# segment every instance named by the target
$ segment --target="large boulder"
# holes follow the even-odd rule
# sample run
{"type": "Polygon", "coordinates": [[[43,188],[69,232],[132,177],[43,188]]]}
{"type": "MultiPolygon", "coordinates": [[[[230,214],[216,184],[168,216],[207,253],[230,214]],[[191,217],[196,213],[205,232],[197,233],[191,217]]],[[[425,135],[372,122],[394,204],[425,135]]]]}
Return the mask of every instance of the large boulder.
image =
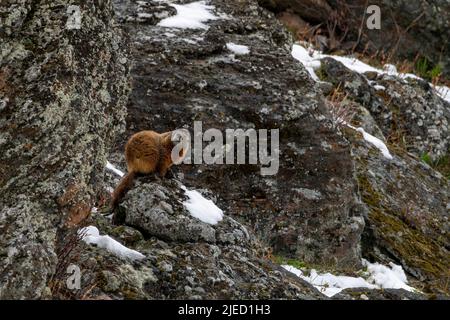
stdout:
{"type": "Polygon", "coordinates": [[[419,157],[426,155],[435,160],[449,155],[450,146],[450,104],[441,98],[430,84],[423,79],[411,77],[403,78],[385,73],[375,74],[369,72],[365,75],[348,69],[340,62],[328,57],[321,60],[321,65],[319,73],[322,80],[332,83],[334,87],[344,92],[348,98],[358,103],[368,110],[390,145],[414,154],[419,157]]]}
{"type": "Polygon", "coordinates": [[[403,79],[397,76],[385,74],[374,75],[370,73],[362,74],[348,69],[341,63],[332,58],[321,59],[321,66],[318,72],[322,79],[332,84],[335,90],[343,92],[344,100],[339,102],[342,108],[351,108],[357,113],[351,122],[386,143],[394,159],[388,159],[357,131],[343,124],[342,131],[352,146],[352,156],[355,164],[359,190],[363,201],[368,210],[365,220],[366,224],[362,239],[362,255],[367,259],[386,263],[390,261],[400,264],[424,291],[449,295],[446,286],[448,278],[450,226],[449,222],[450,188],[447,178],[421,159],[421,155],[428,154],[434,159],[443,159],[447,158],[450,144],[449,135],[450,112],[449,104],[438,96],[432,87],[423,80],[414,78],[403,79]]]}
{"type": "Polygon", "coordinates": [[[54,273],[57,262],[56,248],[58,244],[57,233],[66,225],[73,224],[89,213],[98,191],[102,189],[102,178],[108,150],[117,134],[124,126],[125,104],[128,87],[128,67],[120,31],[114,24],[111,4],[107,0],[81,5],[76,1],[40,1],[13,0],[1,2],[0,8],[0,228],[2,235],[0,241],[0,299],[23,298],[40,298],[46,289],[49,276],[54,273]]]}
{"type": "Polygon", "coordinates": [[[445,284],[448,280],[448,266],[450,262],[449,246],[450,230],[448,207],[450,203],[450,190],[448,180],[412,155],[405,153],[396,153],[393,160],[388,161],[375,149],[362,139],[359,133],[349,128],[346,135],[353,143],[353,152],[358,174],[358,183],[363,201],[369,209],[366,219],[366,227],[362,237],[363,256],[373,261],[383,262],[394,261],[402,266],[406,272],[419,281],[426,292],[447,292],[445,284]]]}
{"type": "MultiPolygon", "coordinates": [[[[136,180],[134,188],[125,196],[119,208],[126,220],[125,225],[114,226],[105,218],[95,212],[88,222],[98,226],[101,234],[111,235],[130,249],[136,250],[145,256],[143,259],[133,260],[118,257],[104,249],[79,243],[77,254],[69,255],[68,260],[79,267],[82,275],[81,290],[77,292],[69,292],[69,297],[95,299],[322,299],[327,298],[306,282],[273,263],[265,256],[266,252],[255,236],[242,225],[224,213],[223,219],[215,224],[205,222],[191,215],[183,203],[189,200],[177,179],[154,179],[152,176],[136,180]]],[[[203,191],[207,200],[211,200],[207,192],[203,191]]],[[[67,299],[67,291],[61,290],[59,294],[65,294],[67,299]]],[[[207,209],[203,214],[208,215],[207,209]]]]}
{"type": "Polygon", "coordinates": [[[202,188],[206,186],[217,195],[219,204],[234,218],[252,228],[257,236],[274,250],[275,254],[315,263],[344,267],[360,265],[360,236],[364,225],[362,208],[358,200],[357,187],[348,143],[334,129],[327,118],[323,98],[303,66],[292,58],[290,52],[292,44],[289,34],[268,11],[258,6],[257,1],[211,1],[211,11],[217,18],[206,23],[207,28],[195,29],[168,28],[158,25],[158,19],[137,19],[157,10],[159,17],[167,17],[173,8],[158,1],[125,2],[116,0],[116,7],[124,27],[131,36],[134,66],[132,72],[134,86],[128,103],[127,134],[117,144],[120,153],[127,137],[138,130],[151,129],[162,132],[182,127],[192,129],[194,121],[202,121],[203,129],[280,129],[280,165],[278,173],[272,176],[261,176],[260,165],[182,165],[186,185],[202,188]],[[249,53],[240,55],[231,49],[230,43],[247,46],[249,53]]]}

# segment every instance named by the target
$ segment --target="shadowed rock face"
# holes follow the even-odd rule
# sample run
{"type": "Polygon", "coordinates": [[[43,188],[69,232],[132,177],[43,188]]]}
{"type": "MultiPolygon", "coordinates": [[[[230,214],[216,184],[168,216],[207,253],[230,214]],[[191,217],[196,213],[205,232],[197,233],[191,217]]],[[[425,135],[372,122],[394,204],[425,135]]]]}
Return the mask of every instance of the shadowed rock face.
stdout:
{"type": "MultiPolygon", "coordinates": [[[[296,16],[309,25],[309,31],[314,26],[321,24],[323,31],[321,35],[327,36],[326,45],[329,49],[349,49],[356,48],[357,51],[373,54],[382,52],[396,59],[413,61],[418,55],[426,58],[431,61],[430,65],[442,64],[443,70],[447,77],[450,75],[450,3],[445,0],[411,1],[405,0],[396,1],[386,0],[376,0],[368,2],[364,0],[258,0],[261,5],[276,13],[294,32],[300,25],[294,23],[296,16]],[[369,17],[365,12],[367,5],[378,5],[381,10],[381,30],[370,30],[361,24],[364,17],[369,17]],[[328,34],[327,26],[333,27],[336,22],[335,34],[337,39],[344,39],[338,47],[333,48],[333,39],[328,34]],[[289,20],[285,19],[286,15],[292,16],[289,20]]],[[[308,30],[302,23],[301,28],[308,30]]]]}
{"type": "MultiPolygon", "coordinates": [[[[364,225],[357,199],[357,191],[348,143],[330,126],[322,98],[304,68],[290,56],[291,43],[289,35],[270,13],[259,7],[255,1],[212,1],[219,19],[207,22],[209,29],[173,29],[156,26],[156,19],[138,20],[142,13],[156,12],[163,17],[168,15],[161,7],[168,4],[149,1],[145,6],[116,0],[116,8],[125,28],[131,37],[134,66],[132,70],[133,86],[128,105],[127,134],[150,128],[161,132],[185,126],[191,130],[195,121],[202,121],[203,129],[216,128],[223,131],[227,129],[280,129],[280,170],[274,176],[260,176],[260,165],[184,165],[185,184],[201,188],[206,186],[218,195],[219,206],[239,221],[244,222],[267,244],[273,248],[275,253],[311,262],[335,265],[339,267],[360,265],[359,238],[364,225]],[[247,46],[251,52],[247,55],[235,55],[225,47],[228,42],[247,46]]],[[[118,144],[120,149],[125,141],[125,137],[118,144]]]]}
{"type": "Polygon", "coordinates": [[[0,298],[39,298],[45,289],[48,277],[54,271],[56,263],[55,249],[58,229],[65,223],[75,223],[89,212],[95,195],[102,187],[102,174],[106,161],[106,153],[116,135],[124,127],[125,101],[128,87],[127,72],[127,60],[124,54],[124,45],[112,21],[113,12],[109,1],[97,1],[79,7],[81,12],[81,28],[77,30],[77,22],[67,25],[68,1],[18,1],[2,1],[0,8],[0,213],[0,298]]]}

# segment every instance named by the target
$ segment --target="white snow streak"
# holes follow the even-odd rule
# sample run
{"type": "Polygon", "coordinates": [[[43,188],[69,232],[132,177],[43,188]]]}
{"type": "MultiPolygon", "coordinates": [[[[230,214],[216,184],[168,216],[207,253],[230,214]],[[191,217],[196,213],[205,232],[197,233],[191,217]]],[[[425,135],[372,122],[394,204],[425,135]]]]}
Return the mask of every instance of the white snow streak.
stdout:
{"type": "Polygon", "coordinates": [[[145,258],[145,256],[137,251],[128,248],[124,246],[114,239],[107,235],[100,235],[98,228],[94,226],[88,226],[78,231],[84,242],[88,244],[92,244],[105,249],[115,255],[123,259],[136,260],[140,260],[145,258]]]}
{"type": "Polygon", "coordinates": [[[207,5],[205,1],[198,1],[182,5],[176,4],[170,4],[177,10],[177,14],[174,16],[166,18],[160,21],[157,25],[164,27],[184,29],[209,29],[205,22],[220,19],[212,11],[215,7],[211,5],[207,5]]]}
{"type": "Polygon", "coordinates": [[[362,277],[338,276],[328,273],[320,274],[314,269],[310,270],[309,276],[304,275],[304,271],[301,270],[289,265],[282,265],[283,268],[310,283],[326,296],[331,297],[345,289],[350,288],[354,288],[385,289],[389,288],[394,289],[404,289],[408,291],[415,291],[415,289],[407,285],[407,278],[401,266],[390,263],[390,267],[385,266],[378,263],[371,263],[363,259],[363,265],[367,267],[367,272],[365,273],[366,279],[362,277]]]}
{"type": "Polygon", "coordinates": [[[189,190],[183,185],[182,188],[190,199],[182,203],[193,217],[197,218],[202,221],[206,223],[214,225],[223,219],[223,211],[215,205],[213,201],[204,198],[198,191],[194,190],[189,190]]]}

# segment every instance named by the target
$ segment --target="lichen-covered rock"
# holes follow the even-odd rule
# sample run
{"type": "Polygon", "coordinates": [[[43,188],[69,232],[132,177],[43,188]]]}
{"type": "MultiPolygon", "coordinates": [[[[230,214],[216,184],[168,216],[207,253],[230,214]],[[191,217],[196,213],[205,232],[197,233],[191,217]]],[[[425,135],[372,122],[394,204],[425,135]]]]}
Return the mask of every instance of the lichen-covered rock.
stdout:
{"type": "Polygon", "coordinates": [[[387,161],[376,151],[366,146],[350,129],[347,133],[350,140],[354,142],[354,154],[358,175],[359,187],[363,201],[369,209],[366,219],[366,227],[362,238],[363,256],[372,260],[386,263],[391,260],[402,265],[405,271],[419,281],[426,292],[448,293],[445,284],[449,279],[448,268],[450,261],[450,254],[448,250],[450,243],[450,231],[449,214],[447,206],[450,201],[450,190],[448,180],[418,159],[407,153],[396,153],[393,160],[387,161]]]}
{"type": "MultiPolygon", "coordinates": [[[[448,179],[418,158],[427,153],[434,159],[449,156],[449,107],[424,81],[380,75],[356,74],[331,59],[325,59],[319,74],[328,83],[315,84],[304,67],[291,57],[291,35],[255,0],[211,0],[206,8],[215,17],[196,28],[168,28],[157,24],[178,11],[169,2],[112,0],[123,30],[115,25],[109,0],[82,5],[73,2],[12,0],[0,5],[0,232],[0,298],[165,299],[324,299],[316,289],[272,261],[294,261],[337,273],[344,268],[354,274],[361,265],[361,257],[381,263],[396,262],[407,272],[409,283],[423,292],[448,295],[450,193],[448,179]],[[102,206],[119,179],[111,173],[103,174],[107,157],[124,171],[123,147],[128,135],[147,128],[162,132],[183,127],[192,128],[194,120],[203,122],[203,129],[280,129],[280,168],[275,176],[261,176],[261,165],[181,165],[175,178],[139,177],[119,205],[116,216],[124,224],[115,225],[91,206],[102,206]],[[353,122],[386,143],[394,159],[387,159],[355,129],[333,123],[321,90],[330,93],[339,86],[358,113],[353,122]],[[208,224],[192,216],[183,203],[187,198],[180,182],[210,198],[224,211],[224,218],[216,224],[208,224]],[[92,211],[87,223],[97,226],[109,250],[79,241],[76,228],[67,233],[66,226],[76,224],[92,211]],[[71,263],[81,269],[81,290],[66,289],[66,267],[71,263]],[[135,261],[109,251],[126,250],[105,234],[146,257],[135,261]],[[133,86],[129,99],[126,134],[120,135],[124,122],[130,66],[133,86]],[[122,31],[130,36],[132,58],[128,59],[122,31]],[[112,143],[116,146],[112,155],[107,155],[112,143]]],[[[335,297],[341,299],[418,299],[424,296],[397,290],[381,291],[349,289],[335,297]]],[[[327,10],[327,1],[319,1],[327,10]]]]}
{"type": "Polygon", "coordinates": [[[352,122],[386,143],[394,158],[390,160],[385,157],[357,131],[344,125],[342,131],[352,146],[352,155],[356,167],[358,186],[362,199],[368,210],[365,219],[366,224],[362,239],[362,253],[365,258],[375,261],[386,263],[390,261],[400,264],[425,291],[449,295],[445,284],[449,280],[448,266],[450,262],[449,246],[450,228],[448,204],[450,203],[450,190],[448,179],[425,163],[419,157],[426,152],[437,158],[447,155],[450,144],[449,135],[450,112],[449,105],[434,92],[428,84],[419,79],[402,79],[396,76],[382,74],[378,75],[362,74],[349,70],[341,63],[331,58],[321,59],[321,67],[318,72],[323,80],[333,84],[335,89],[345,92],[345,99],[341,104],[346,107],[352,105],[357,113],[352,122]],[[435,135],[430,134],[432,128],[435,135]]]}
{"type": "Polygon", "coordinates": [[[152,236],[164,240],[184,242],[204,242],[216,244],[220,243],[245,246],[250,240],[247,230],[226,215],[221,222],[216,226],[205,223],[197,219],[192,218],[182,202],[186,200],[182,186],[177,180],[172,181],[168,180],[136,185],[125,197],[118,210],[124,212],[125,224],[134,227],[143,232],[148,236],[152,236]],[[232,229],[232,233],[228,232],[232,229]]]}
{"type": "Polygon", "coordinates": [[[98,190],[102,188],[102,177],[107,153],[112,141],[124,126],[125,104],[128,88],[128,61],[124,53],[124,44],[118,30],[112,20],[113,12],[109,1],[84,4],[74,1],[40,1],[13,0],[0,3],[0,228],[2,235],[0,241],[0,298],[39,298],[45,289],[49,277],[55,270],[56,260],[57,230],[67,223],[75,223],[89,212],[98,190]]]}
{"type": "Polygon", "coordinates": [[[260,176],[260,165],[182,165],[185,183],[200,188],[207,187],[217,195],[220,206],[234,218],[250,226],[261,239],[272,247],[275,253],[311,262],[346,267],[360,264],[359,242],[364,222],[357,195],[356,183],[348,143],[332,127],[327,117],[322,96],[303,67],[291,57],[291,39],[289,34],[276,20],[272,14],[262,8],[254,0],[235,2],[217,0],[209,2],[217,19],[206,22],[208,29],[178,29],[159,26],[156,21],[136,22],[130,18],[151,7],[162,8],[159,1],[143,1],[137,5],[117,0],[116,7],[124,27],[132,37],[134,66],[132,70],[134,85],[128,105],[127,134],[116,144],[121,152],[127,137],[136,131],[150,128],[161,132],[182,127],[192,128],[195,120],[202,121],[203,129],[280,129],[280,170],[274,176],[260,176]],[[227,48],[226,43],[248,46],[249,54],[237,55],[227,48]]]}
{"type": "Polygon", "coordinates": [[[389,143],[399,145],[407,151],[415,154],[419,157],[428,153],[432,159],[438,159],[448,154],[450,149],[450,104],[438,96],[436,92],[429,83],[421,79],[411,78],[402,79],[396,76],[384,74],[370,76],[371,80],[363,75],[348,69],[341,63],[331,58],[323,58],[321,62],[320,75],[322,79],[329,82],[346,93],[349,98],[359,103],[369,111],[389,143]]]}
{"type": "Polygon", "coordinates": [[[120,259],[104,249],[97,248],[80,243],[81,254],[70,258],[72,263],[76,263],[80,268],[82,275],[82,288],[92,288],[89,292],[84,293],[87,298],[130,299],[320,299],[326,298],[309,284],[273,263],[263,255],[264,251],[254,235],[249,233],[245,227],[228,216],[226,211],[222,220],[213,226],[190,215],[182,203],[187,199],[179,181],[170,179],[152,181],[148,178],[140,178],[120,205],[120,210],[125,216],[127,226],[115,227],[100,214],[93,214],[89,222],[98,225],[102,234],[117,235],[117,229],[129,228],[141,233],[142,237],[135,237],[136,241],[128,241],[129,247],[145,255],[143,260],[133,262],[125,259],[120,259]]]}

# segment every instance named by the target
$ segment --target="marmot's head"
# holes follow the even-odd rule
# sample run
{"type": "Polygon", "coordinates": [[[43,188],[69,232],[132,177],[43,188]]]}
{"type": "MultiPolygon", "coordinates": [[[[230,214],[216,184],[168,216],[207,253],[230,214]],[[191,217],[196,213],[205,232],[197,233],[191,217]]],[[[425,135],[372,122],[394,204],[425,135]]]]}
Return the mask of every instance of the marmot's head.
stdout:
{"type": "Polygon", "coordinates": [[[162,134],[163,140],[164,145],[169,146],[168,150],[171,150],[171,159],[172,163],[177,165],[182,163],[188,152],[190,147],[190,134],[188,130],[184,129],[176,129],[176,130],[162,134]]]}

